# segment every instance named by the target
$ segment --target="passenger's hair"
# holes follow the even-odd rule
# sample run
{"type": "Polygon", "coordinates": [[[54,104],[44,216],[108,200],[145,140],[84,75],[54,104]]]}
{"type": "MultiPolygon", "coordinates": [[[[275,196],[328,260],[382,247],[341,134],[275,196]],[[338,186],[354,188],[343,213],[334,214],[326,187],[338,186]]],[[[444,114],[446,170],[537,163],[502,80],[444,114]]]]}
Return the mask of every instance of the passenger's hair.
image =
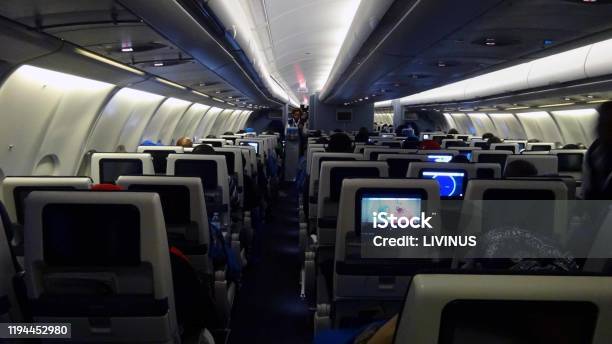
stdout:
{"type": "Polygon", "coordinates": [[[193,146],[193,144],[192,140],[188,137],[182,137],[178,139],[176,143],[177,146],[187,147],[188,148],[193,146]]]}
{"type": "Polygon", "coordinates": [[[367,142],[369,138],[369,134],[368,129],[364,127],[360,127],[359,130],[358,134],[355,137],[355,142],[367,142]]]}
{"type": "Polygon", "coordinates": [[[401,149],[419,149],[419,147],[421,143],[418,138],[419,137],[413,136],[408,136],[402,143],[401,149]]]}
{"type": "Polygon", "coordinates": [[[343,130],[338,128],[337,128],[332,131],[335,133],[343,133],[343,130]]]}
{"type": "Polygon", "coordinates": [[[482,136],[482,139],[485,140],[489,139],[490,138],[495,136],[494,134],[487,132],[486,134],[485,132],[482,136]]]}
{"type": "Polygon", "coordinates": [[[216,135],[210,134],[205,137],[207,138],[216,138],[216,135]]]}
{"type": "Polygon", "coordinates": [[[459,155],[455,155],[450,161],[452,163],[468,163],[470,162],[468,158],[464,155],[460,154],[459,155]]]}
{"type": "Polygon", "coordinates": [[[447,134],[459,134],[458,130],[454,128],[452,128],[448,130],[447,134]]]}
{"type": "Polygon", "coordinates": [[[598,138],[605,143],[610,143],[612,140],[612,101],[608,101],[600,105],[598,109],[599,116],[598,119],[597,130],[596,128],[598,138]]]}
{"type": "Polygon", "coordinates": [[[580,149],[587,149],[587,146],[580,142],[576,144],[579,150],[580,149]]]}
{"type": "Polygon", "coordinates": [[[537,143],[542,142],[538,139],[534,139],[536,138],[532,139],[528,139],[527,142],[528,143],[537,143]]]}
{"type": "Polygon", "coordinates": [[[536,167],[530,162],[525,160],[514,160],[506,165],[504,172],[504,177],[530,177],[538,175],[538,171],[536,167]]]}
{"type": "Polygon", "coordinates": [[[425,140],[420,143],[419,149],[424,150],[437,150],[441,149],[441,147],[439,143],[433,140],[425,140]]]}
{"type": "Polygon", "coordinates": [[[352,153],[354,152],[354,146],[350,138],[347,134],[343,133],[336,133],[331,136],[329,141],[327,145],[326,152],[352,153]]]}
{"type": "Polygon", "coordinates": [[[241,129],[237,131],[236,134],[242,134],[246,133],[245,130],[241,129]]]}
{"type": "Polygon", "coordinates": [[[319,130],[315,130],[315,131],[310,133],[309,136],[312,137],[321,137],[322,133],[321,130],[317,129],[319,130]]]}
{"type": "Polygon", "coordinates": [[[192,154],[215,154],[213,147],[207,144],[202,144],[197,146],[193,149],[192,154]]]}
{"type": "Polygon", "coordinates": [[[562,149],[580,149],[579,145],[577,144],[567,144],[563,146],[562,149]]]}
{"type": "Polygon", "coordinates": [[[234,135],[234,133],[230,131],[226,131],[228,132],[224,132],[223,135],[234,135]]]}
{"type": "Polygon", "coordinates": [[[502,143],[502,141],[499,137],[494,136],[490,137],[487,141],[487,144],[490,145],[496,143],[502,143]]]}

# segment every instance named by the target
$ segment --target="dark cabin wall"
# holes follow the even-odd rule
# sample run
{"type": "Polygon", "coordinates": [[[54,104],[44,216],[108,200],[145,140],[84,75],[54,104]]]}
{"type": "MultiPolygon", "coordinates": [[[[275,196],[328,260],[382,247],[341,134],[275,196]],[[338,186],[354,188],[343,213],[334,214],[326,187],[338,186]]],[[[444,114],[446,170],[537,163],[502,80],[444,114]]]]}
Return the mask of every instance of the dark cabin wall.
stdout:
{"type": "Polygon", "coordinates": [[[313,130],[318,129],[327,131],[337,129],[341,129],[348,132],[357,130],[361,127],[365,127],[371,130],[373,125],[374,111],[374,107],[373,103],[367,103],[351,106],[346,106],[322,103],[318,99],[318,94],[310,96],[310,118],[309,129],[313,130]],[[353,113],[352,116],[352,121],[348,122],[340,121],[336,121],[336,110],[351,109],[353,113]]]}
{"type": "Polygon", "coordinates": [[[270,117],[270,114],[278,115],[281,110],[264,109],[266,110],[257,110],[252,113],[244,128],[240,129],[253,128],[256,132],[260,133],[270,128],[282,133],[283,131],[283,127],[282,120],[280,119],[270,117]]]}

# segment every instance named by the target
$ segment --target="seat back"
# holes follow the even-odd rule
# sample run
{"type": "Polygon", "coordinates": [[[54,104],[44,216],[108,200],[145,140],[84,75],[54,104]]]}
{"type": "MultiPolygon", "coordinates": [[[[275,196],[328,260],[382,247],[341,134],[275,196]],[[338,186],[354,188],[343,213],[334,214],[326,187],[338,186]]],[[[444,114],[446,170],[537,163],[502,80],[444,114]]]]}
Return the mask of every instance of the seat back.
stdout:
{"type": "Polygon", "coordinates": [[[498,163],[502,169],[505,167],[507,156],[512,155],[512,151],[494,150],[481,150],[472,152],[472,162],[487,163],[498,163]]]}
{"type": "Polygon", "coordinates": [[[563,180],[516,179],[506,180],[470,180],[468,183],[459,227],[470,233],[478,233],[510,226],[540,233],[553,239],[563,243],[567,236],[567,204],[561,201],[568,199],[568,189],[563,180]]]}
{"type": "Polygon", "coordinates": [[[210,238],[207,213],[203,190],[200,178],[194,177],[160,176],[122,176],[117,181],[117,185],[121,186],[130,191],[141,192],[153,192],[159,195],[164,216],[165,226],[169,239],[169,243],[196,260],[191,262],[198,266],[205,266],[206,251],[210,243],[210,238]]]}
{"type": "Polygon", "coordinates": [[[166,172],[167,161],[166,160],[168,155],[172,153],[182,153],[187,152],[184,147],[180,146],[141,146],[137,147],[137,153],[147,153],[152,156],[155,173],[160,174],[165,174],[166,172]]]}
{"type": "Polygon", "coordinates": [[[530,142],[526,143],[525,150],[528,151],[543,151],[547,152],[556,148],[556,144],[551,142],[537,142],[529,143],[530,142]]]}
{"type": "Polygon", "coordinates": [[[514,153],[512,154],[518,154],[520,151],[518,143],[502,142],[504,143],[492,143],[489,148],[491,150],[499,150],[510,151],[514,153]]]}
{"type": "Polygon", "coordinates": [[[378,149],[374,149],[366,148],[367,150],[367,157],[365,154],[365,149],[364,152],[364,159],[367,160],[374,161],[378,160],[378,156],[381,154],[395,154],[399,155],[408,154],[414,154],[418,151],[415,149],[404,149],[398,148],[378,149]]]}
{"type": "Polygon", "coordinates": [[[612,328],[607,325],[612,319],[612,308],[608,306],[612,301],[612,277],[499,275],[432,274],[415,276],[410,286],[397,322],[394,343],[438,343],[442,344],[465,343],[483,344],[488,343],[551,343],[555,342],[604,344],[612,341],[612,328]]]}
{"type": "Polygon", "coordinates": [[[200,143],[203,144],[207,144],[213,147],[222,147],[226,144],[226,140],[224,139],[219,139],[207,138],[205,139],[200,139],[200,143]]]}
{"type": "Polygon", "coordinates": [[[94,183],[105,183],[114,184],[118,177],[124,175],[151,175],[155,174],[152,155],[145,153],[93,153],[91,160],[91,176],[94,183]]]}
{"type": "Polygon", "coordinates": [[[4,226],[10,226],[10,220],[3,217],[8,215],[4,211],[2,203],[0,203],[0,231],[0,321],[5,322],[15,322],[22,321],[22,315],[18,304],[13,281],[17,273],[15,263],[16,261],[11,249],[11,244],[7,236],[7,232],[11,229],[4,226]]]}
{"type": "Polygon", "coordinates": [[[572,176],[577,180],[582,180],[582,172],[584,157],[586,154],[586,150],[578,149],[574,150],[566,149],[562,149],[558,150],[552,150],[548,153],[557,156],[558,163],[557,167],[559,174],[568,175],[572,176]]]}
{"type": "Polygon", "coordinates": [[[187,177],[200,177],[204,190],[209,217],[215,212],[222,213],[226,224],[229,224],[230,203],[229,176],[227,170],[226,157],[217,155],[191,155],[171,154],[168,158],[167,174],[171,175],[187,177]]]}
{"type": "Polygon", "coordinates": [[[228,174],[235,180],[236,184],[237,197],[239,202],[239,205],[242,206],[244,202],[243,196],[244,182],[245,169],[243,163],[242,153],[240,148],[230,146],[226,146],[222,148],[213,148],[217,154],[222,154],[225,156],[228,170],[228,174]]]}
{"type": "Polygon", "coordinates": [[[534,165],[538,172],[538,175],[556,175],[558,172],[558,161],[557,156],[553,155],[523,155],[519,154],[517,155],[509,155],[506,160],[506,166],[510,163],[514,161],[521,160],[529,162],[534,165]]]}
{"type": "Polygon", "coordinates": [[[385,161],[389,168],[389,178],[402,178],[406,177],[408,169],[411,163],[416,162],[421,162],[426,160],[426,155],[408,154],[378,154],[378,161],[385,161]]]}
{"type": "Polygon", "coordinates": [[[24,212],[25,200],[32,191],[55,190],[86,190],[90,188],[92,184],[92,180],[88,177],[62,177],[40,176],[12,177],[10,176],[5,178],[1,185],[2,193],[7,212],[12,222],[20,225],[24,225],[24,212]]]}
{"type": "MultiPolygon", "coordinates": [[[[439,213],[440,207],[438,182],[431,180],[405,179],[345,179],[342,186],[336,230],[334,265],[334,277],[333,294],[335,299],[350,298],[364,298],[375,299],[381,297],[385,299],[401,299],[405,293],[406,288],[413,273],[414,265],[406,264],[404,257],[408,257],[411,249],[406,247],[399,249],[392,247],[384,247],[385,254],[395,258],[369,257],[362,257],[362,249],[365,242],[372,240],[372,230],[381,231],[381,229],[373,229],[374,212],[387,212],[397,216],[418,216],[423,212],[427,214],[439,213]],[[386,279],[380,276],[391,277],[390,281],[386,279]],[[393,276],[405,276],[401,278],[393,278],[393,276]]],[[[440,217],[433,216],[431,222],[433,229],[427,230],[433,235],[440,232],[440,217]]]]}
{"type": "Polygon", "coordinates": [[[453,147],[462,147],[465,145],[464,140],[460,139],[443,139],[442,142],[441,146],[444,150],[445,149],[453,147]]]}
{"type": "Polygon", "coordinates": [[[27,198],[25,257],[26,285],[34,320],[38,322],[63,322],[72,324],[72,341],[91,342],[173,343],[179,341],[175,309],[171,267],[163,215],[159,196],[153,193],[109,192],[81,192],[35,191],[27,198]]]}

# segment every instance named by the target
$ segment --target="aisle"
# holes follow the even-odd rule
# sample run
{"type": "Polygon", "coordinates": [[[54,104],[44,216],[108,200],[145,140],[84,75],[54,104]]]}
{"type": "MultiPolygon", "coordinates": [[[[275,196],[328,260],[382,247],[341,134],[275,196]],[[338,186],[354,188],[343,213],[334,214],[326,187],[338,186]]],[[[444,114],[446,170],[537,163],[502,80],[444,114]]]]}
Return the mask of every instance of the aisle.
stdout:
{"type": "Polygon", "coordinates": [[[231,326],[232,330],[229,341],[232,344],[255,343],[310,343],[312,339],[312,316],[308,309],[306,304],[299,296],[300,264],[298,258],[298,229],[297,196],[293,184],[287,184],[281,191],[280,197],[273,209],[274,220],[263,228],[263,248],[262,259],[258,264],[247,269],[243,276],[243,284],[235,307],[231,326]]]}

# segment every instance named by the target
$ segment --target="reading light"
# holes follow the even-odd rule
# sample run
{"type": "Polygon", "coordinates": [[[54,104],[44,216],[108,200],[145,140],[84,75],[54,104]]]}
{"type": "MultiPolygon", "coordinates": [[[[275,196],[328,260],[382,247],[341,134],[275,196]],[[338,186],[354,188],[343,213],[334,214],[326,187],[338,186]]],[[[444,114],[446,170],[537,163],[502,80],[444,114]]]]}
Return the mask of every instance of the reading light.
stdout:
{"type": "Polygon", "coordinates": [[[542,105],[538,107],[540,108],[556,107],[565,106],[573,105],[576,103],[572,102],[567,102],[569,103],[562,103],[554,104],[542,105]]]}
{"type": "Polygon", "coordinates": [[[123,52],[133,52],[133,48],[131,47],[122,47],[121,50],[123,52]]]}
{"type": "Polygon", "coordinates": [[[485,41],[485,45],[488,46],[495,46],[496,44],[496,42],[494,38],[487,38],[485,41]]]}
{"type": "Polygon", "coordinates": [[[517,110],[528,109],[531,107],[527,106],[517,106],[513,107],[505,108],[505,110],[517,110]]]}
{"type": "Polygon", "coordinates": [[[75,50],[78,54],[94,59],[98,61],[124,70],[143,77],[146,73],[137,69],[123,64],[115,61],[111,59],[104,57],[80,48],[76,48],[75,50]]]}
{"type": "Polygon", "coordinates": [[[218,102],[225,103],[225,101],[221,99],[214,97],[212,99],[218,102]]]}
{"type": "Polygon", "coordinates": [[[184,90],[187,88],[183,86],[165,79],[159,78],[160,77],[155,77],[155,80],[162,83],[166,84],[166,85],[174,87],[179,89],[184,90]]]}
{"type": "Polygon", "coordinates": [[[601,99],[597,100],[594,100],[586,102],[589,104],[593,104],[602,103],[610,101],[611,100],[605,99],[601,99]]]}
{"type": "Polygon", "coordinates": [[[202,96],[208,98],[210,98],[210,96],[206,94],[193,90],[191,92],[197,95],[202,96]]]}
{"type": "Polygon", "coordinates": [[[164,66],[164,63],[162,62],[154,62],[153,66],[156,67],[160,67],[164,66]]]}

